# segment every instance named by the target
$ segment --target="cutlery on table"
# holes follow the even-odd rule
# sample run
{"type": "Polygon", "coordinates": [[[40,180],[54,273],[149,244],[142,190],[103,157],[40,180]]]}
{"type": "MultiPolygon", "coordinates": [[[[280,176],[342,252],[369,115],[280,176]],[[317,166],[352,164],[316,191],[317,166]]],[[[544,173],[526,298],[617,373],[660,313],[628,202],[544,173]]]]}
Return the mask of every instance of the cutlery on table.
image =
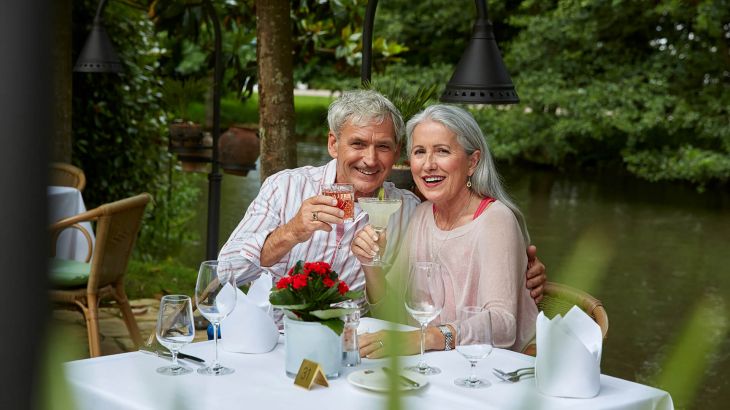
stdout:
{"type": "Polygon", "coordinates": [[[534,377],[534,373],[533,372],[521,373],[516,375],[510,376],[504,376],[501,374],[493,370],[493,374],[498,378],[503,381],[512,383],[520,381],[523,377],[534,377]]]}
{"type": "MultiPolygon", "coordinates": [[[[164,351],[143,349],[139,349],[140,352],[156,356],[165,359],[171,360],[173,355],[168,351],[164,351]]],[[[183,360],[187,360],[195,362],[202,365],[205,364],[205,360],[202,359],[195,356],[193,356],[180,352],[178,354],[178,359],[183,360]]]]}
{"type": "Polygon", "coordinates": [[[420,385],[419,383],[409,378],[397,373],[393,372],[390,368],[386,367],[382,367],[382,369],[386,374],[390,374],[392,375],[394,374],[398,376],[402,384],[412,387],[418,388],[420,385]]]}
{"type": "Polygon", "coordinates": [[[513,371],[506,372],[496,368],[493,368],[493,371],[498,373],[506,377],[512,376],[516,376],[522,373],[526,374],[533,373],[534,373],[534,367],[528,367],[524,368],[520,368],[513,371]]]}

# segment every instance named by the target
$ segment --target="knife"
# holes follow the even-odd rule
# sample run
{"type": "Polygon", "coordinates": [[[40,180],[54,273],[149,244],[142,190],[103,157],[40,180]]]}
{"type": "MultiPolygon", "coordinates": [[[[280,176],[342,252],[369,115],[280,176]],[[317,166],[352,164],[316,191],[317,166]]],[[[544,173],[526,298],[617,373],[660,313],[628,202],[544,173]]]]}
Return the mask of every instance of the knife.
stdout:
{"type": "MultiPolygon", "coordinates": [[[[141,349],[138,351],[163,358],[170,359],[172,358],[172,354],[167,351],[154,351],[143,349],[141,349]]],[[[205,363],[205,360],[202,359],[195,356],[189,355],[178,351],[178,359],[184,359],[191,360],[200,363],[205,363]]]]}
{"type": "MultiPolygon", "coordinates": [[[[397,374],[403,383],[405,383],[410,386],[417,388],[421,385],[417,382],[400,374],[397,374]]],[[[390,368],[386,367],[382,367],[382,369],[385,373],[390,374],[395,374],[390,368]]]]}

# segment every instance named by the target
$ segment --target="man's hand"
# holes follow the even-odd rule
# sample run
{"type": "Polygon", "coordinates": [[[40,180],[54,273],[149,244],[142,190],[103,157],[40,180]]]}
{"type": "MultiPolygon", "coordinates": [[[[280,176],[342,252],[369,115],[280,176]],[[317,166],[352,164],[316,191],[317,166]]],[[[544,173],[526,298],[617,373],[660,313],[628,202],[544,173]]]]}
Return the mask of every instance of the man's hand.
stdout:
{"type": "Polygon", "coordinates": [[[332,224],[339,224],[343,223],[344,211],[336,207],[337,203],[337,199],[327,196],[319,195],[307,199],[303,202],[297,214],[285,225],[299,243],[304,242],[310,239],[316,230],[320,230],[328,232],[332,230],[332,224]]]}
{"type": "Polygon", "coordinates": [[[544,285],[547,281],[546,268],[544,264],[537,258],[537,249],[533,244],[527,247],[527,253],[528,261],[526,275],[526,287],[530,290],[530,294],[536,304],[542,299],[544,290],[544,285]]]}

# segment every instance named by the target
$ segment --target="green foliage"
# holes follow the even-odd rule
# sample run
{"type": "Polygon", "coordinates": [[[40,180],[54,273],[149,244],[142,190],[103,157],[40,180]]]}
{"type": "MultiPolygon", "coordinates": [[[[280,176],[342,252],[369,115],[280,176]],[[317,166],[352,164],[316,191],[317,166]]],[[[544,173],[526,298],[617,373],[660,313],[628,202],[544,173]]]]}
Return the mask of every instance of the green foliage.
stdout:
{"type": "Polygon", "coordinates": [[[712,181],[726,182],[730,180],[730,132],[727,126],[730,103],[730,83],[727,40],[730,35],[730,6],[727,1],[663,2],[651,5],[641,2],[609,2],[590,0],[581,2],[565,1],[523,1],[508,22],[520,31],[506,47],[505,58],[522,101],[518,106],[504,108],[485,107],[474,112],[486,132],[496,156],[503,159],[523,158],[535,162],[557,166],[616,165],[649,180],[686,180],[701,186],[712,181]]]}
{"type": "Polygon", "coordinates": [[[164,104],[166,109],[172,112],[175,118],[184,119],[190,119],[190,115],[188,111],[188,106],[190,102],[201,100],[206,90],[206,82],[202,79],[198,79],[178,80],[173,78],[169,78],[164,80],[162,87],[162,95],[164,104]]]}
{"type": "MultiPolygon", "coordinates": [[[[134,251],[145,257],[168,254],[182,243],[191,239],[184,226],[192,216],[193,202],[197,195],[189,178],[178,178],[173,186],[168,179],[170,157],[167,151],[167,133],[164,110],[160,103],[162,81],[156,73],[158,54],[152,24],[141,11],[111,1],[105,13],[119,17],[106,27],[124,66],[122,74],[75,74],[72,100],[74,142],[73,149],[74,163],[85,171],[87,179],[84,197],[87,209],[143,192],[150,192],[155,200],[147,207],[140,237],[134,251]]],[[[74,2],[74,48],[77,54],[90,29],[97,1],[74,2]]]]}

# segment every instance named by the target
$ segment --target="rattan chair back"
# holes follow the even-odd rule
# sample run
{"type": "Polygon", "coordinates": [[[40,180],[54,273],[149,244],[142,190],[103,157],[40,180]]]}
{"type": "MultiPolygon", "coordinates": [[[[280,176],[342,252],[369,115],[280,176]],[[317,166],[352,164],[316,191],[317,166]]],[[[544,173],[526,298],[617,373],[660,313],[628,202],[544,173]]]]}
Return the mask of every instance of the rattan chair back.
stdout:
{"type": "MultiPolygon", "coordinates": [[[[89,336],[90,356],[94,357],[100,355],[100,346],[98,330],[98,302],[102,297],[111,296],[116,300],[123,313],[123,317],[134,342],[138,345],[143,343],[124,290],[124,279],[131,253],[141,226],[145,208],[152,198],[150,194],[144,193],[136,196],[105,204],[91,210],[57,222],[51,226],[52,238],[57,238],[59,232],[68,228],[78,228],[80,222],[96,222],[96,242],[93,249],[88,281],[85,287],[74,289],[51,289],[51,299],[56,302],[71,304],[80,307],[86,319],[89,336]]],[[[51,248],[55,248],[54,242],[51,248]]]]}
{"type": "MultiPolygon", "coordinates": [[[[543,312],[548,318],[552,319],[555,315],[560,314],[564,316],[574,305],[577,306],[592,318],[599,325],[604,340],[606,339],[609,323],[607,313],[601,301],[584,291],[563,284],[552,282],[546,282],[542,300],[537,304],[538,310],[543,312]]],[[[535,344],[533,342],[523,349],[523,353],[532,355],[536,354],[535,344]]]]}
{"type": "Polygon", "coordinates": [[[82,192],[86,184],[86,178],[84,172],[79,168],[70,164],[55,162],[50,164],[50,185],[55,186],[62,186],[73,187],[82,192]]]}

